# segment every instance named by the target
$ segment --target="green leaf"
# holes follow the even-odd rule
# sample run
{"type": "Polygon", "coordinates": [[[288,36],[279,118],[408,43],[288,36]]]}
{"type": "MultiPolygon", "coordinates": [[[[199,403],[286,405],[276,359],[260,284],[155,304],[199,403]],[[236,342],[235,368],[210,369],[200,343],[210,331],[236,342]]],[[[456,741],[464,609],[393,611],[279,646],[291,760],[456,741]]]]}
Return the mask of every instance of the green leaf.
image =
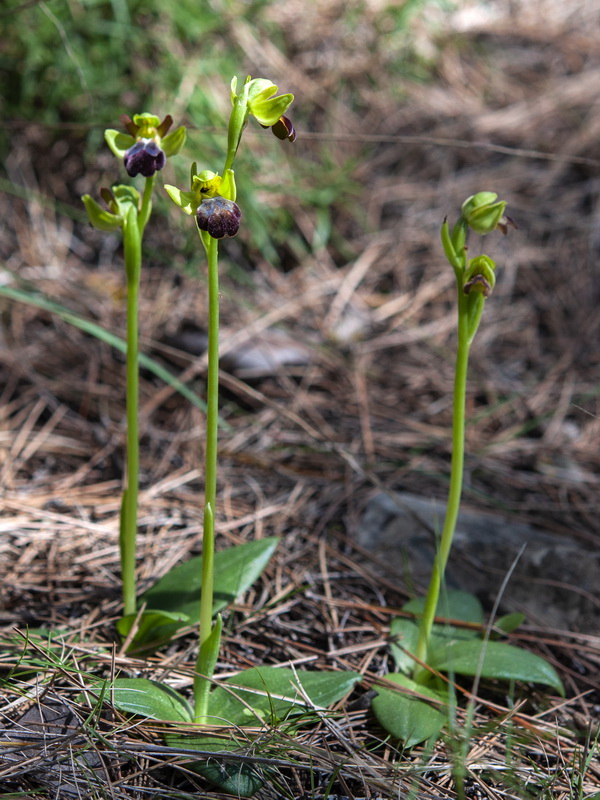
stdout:
{"type": "Polygon", "coordinates": [[[118,620],[116,624],[117,631],[123,639],[127,637],[134,623],[138,620],[138,628],[127,652],[138,652],[157,648],[169,641],[178,630],[192,624],[187,615],[157,610],[145,610],[138,619],[138,613],[127,615],[118,620]]]}
{"type": "Polygon", "coordinates": [[[512,633],[515,630],[525,621],[526,617],[522,612],[513,612],[505,615],[497,619],[494,624],[495,629],[506,634],[512,633]]]}
{"type": "Polygon", "coordinates": [[[198,750],[207,755],[205,760],[186,763],[185,767],[201,775],[224,791],[232,795],[240,797],[251,797],[262,787],[269,777],[270,771],[240,760],[230,759],[224,760],[218,758],[218,754],[240,753],[246,756],[247,752],[247,742],[244,749],[244,743],[231,740],[226,740],[207,736],[193,737],[168,732],[164,735],[167,746],[179,749],[198,750]],[[215,757],[210,756],[214,751],[215,757]]]}
{"type": "Polygon", "coordinates": [[[97,690],[106,687],[106,695],[116,708],[141,717],[165,721],[189,722],[193,720],[193,712],[187,700],[169,686],[155,681],[139,678],[119,678],[110,683],[98,680],[93,683],[97,690]]]}
{"type": "Polygon", "coordinates": [[[307,708],[307,704],[297,687],[299,682],[312,704],[320,708],[326,708],[339,700],[352,690],[362,676],[353,672],[341,672],[297,671],[287,668],[260,667],[249,669],[225,681],[230,689],[219,686],[210,696],[208,713],[214,724],[256,725],[258,721],[264,719],[274,722],[287,716],[292,709],[303,710],[307,708]]]}
{"type": "Polygon", "coordinates": [[[542,658],[530,652],[503,642],[475,640],[449,642],[432,649],[427,660],[432,668],[442,671],[472,676],[479,674],[485,678],[521,681],[548,685],[564,696],[564,689],[560,678],[552,666],[542,658]]]}
{"type": "MultiPolygon", "coordinates": [[[[464,591],[449,591],[441,594],[434,616],[449,620],[453,620],[476,625],[483,625],[484,615],[482,605],[476,596],[464,591]]],[[[421,597],[409,601],[402,607],[403,611],[411,612],[418,616],[422,615],[425,603],[425,598],[421,597]]]]}
{"type": "Polygon", "coordinates": [[[390,649],[398,671],[408,675],[411,674],[415,666],[415,662],[410,654],[414,654],[417,646],[419,631],[418,624],[413,620],[399,617],[393,619],[390,626],[390,635],[393,640],[390,649]]]}
{"type": "MultiPolygon", "coordinates": [[[[214,597],[213,614],[227,606],[252,585],[266,567],[279,541],[276,537],[269,537],[233,547],[217,552],[214,559],[214,597]]],[[[192,623],[199,622],[200,594],[203,557],[199,556],[173,568],[140,598],[140,605],[145,602],[149,610],[160,610],[184,615],[192,623]]]]}
{"type": "Polygon", "coordinates": [[[417,684],[405,675],[396,673],[386,676],[386,680],[399,686],[438,702],[431,704],[423,699],[396,689],[377,686],[377,695],[371,704],[376,717],[384,729],[394,737],[401,740],[408,748],[437,735],[447,720],[447,714],[439,708],[440,703],[447,704],[447,697],[429,688],[417,684]]]}

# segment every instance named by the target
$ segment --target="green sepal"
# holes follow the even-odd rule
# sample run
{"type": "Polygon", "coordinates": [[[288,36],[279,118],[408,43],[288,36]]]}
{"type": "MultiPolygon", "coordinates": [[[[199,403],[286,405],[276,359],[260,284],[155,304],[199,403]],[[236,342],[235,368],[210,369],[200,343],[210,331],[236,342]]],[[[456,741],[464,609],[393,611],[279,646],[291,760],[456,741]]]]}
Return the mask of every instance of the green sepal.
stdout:
{"type": "Polygon", "coordinates": [[[126,152],[136,141],[135,137],[125,133],[112,129],[108,129],[104,131],[105,141],[115,156],[123,158],[126,152]]]}
{"type": "Polygon", "coordinates": [[[468,344],[472,342],[480,323],[486,299],[493,289],[496,281],[494,270],[496,265],[492,259],[485,255],[480,255],[470,260],[463,278],[463,291],[466,295],[467,331],[468,344]]]}
{"type": "Polygon", "coordinates": [[[161,140],[160,145],[164,152],[167,158],[178,154],[181,150],[186,140],[187,133],[185,126],[180,126],[180,127],[168,134],[163,138],[161,140]]]}
{"type": "Polygon", "coordinates": [[[247,123],[247,119],[249,114],[248,97],[250,75],[246,80],[240,94],[236,95],[237,81],[237,77],[233,77],[231,83],[231,100],[233,106],[228,125],[227,159],[227,163],[230,167],[238,149],[244,129],[247,123]]]}
{"type": "Polygon", "coordinates": [[[495,270],[496,266],[496,262],[486,255],[483,254],[469,260],[463,279],[463,290],[465,294],[469,294],[474,291],[481,293],[486,297],[492,292],[496,282],[495,270]]]}
{"type": "Polygon", "coordinates": [[[177,187],[172,185],[164,185],[164,189],[176,205],[185,213],[189,215],[195,214],[199,203],[196,193],[191,191],[186,192],[182,191],[177,187]]]}
{"type": "Polygon", "coordinates": [[[257,120],[262,125],[269,127],[273,125],[286,113],[294,98],[293,94],[287,93],[274,98],[273,96],[278,91],[278,87],[269,80],[259,78],[250,81],[248,85],[248,107],[250,112],[257,120]]]}
{"type": "Polygon", "coordinates": [[[151,128],[157,128],[160,124],[160,119],[159,117],[148,112],[143,112],[139,114],[134,114],[133,119],[133,124],[144,130],[151,128]]]}
{"type": "Polygon", "coordinates": [[[120,228],[122,224],[122,220],[120,216],[113,213],[99,205],[89,194],[84,194],[82,198],[90,223],[97,229],[102,231],[111,232],[120,228]]]}

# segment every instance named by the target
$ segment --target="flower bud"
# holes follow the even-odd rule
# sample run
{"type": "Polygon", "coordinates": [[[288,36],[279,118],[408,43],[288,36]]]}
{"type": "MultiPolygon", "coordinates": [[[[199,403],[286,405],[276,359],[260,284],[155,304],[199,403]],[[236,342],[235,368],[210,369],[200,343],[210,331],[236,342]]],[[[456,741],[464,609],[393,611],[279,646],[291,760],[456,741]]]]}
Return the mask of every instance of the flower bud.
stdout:
{"type": "Polygon", "coordinates": [[[489,297],[495,285],[496,280],[495,271],[496,264],[492,259],[485,255],[480,255],[470,260],[464,276],[463,291],[467,296],[473,292],[481,294],[485,298],[489,297]]]}
{"type": "Polygon", "coordinates": [[[239,229],[241,217],[241,211],[235,202],[220,196],[216,196],[202,200],[196,211],[196,218],[199,229],[206,232],[212,237],[216,239],[235,236],[239,229]]]}
{"type": "Polygon", "coordinates": [[[497,228],[506,233],[508,221],[504,214],[507,203],[503,201],[497,201],[498,194],[484,191],[471,196],[463,203],[461,214],[463,220],[474,232],[483,235],[490,233],[497,228]]]}
{"type": "Polygon", "coordinates": [[[140,202],[140,196],[135,187],[119,185],[109,189],[105,187],[101,188],[100,194],[108,209],[104,209],[89,195],[83,195],[82,200],[86,209],[90,223],[96,228],[103,231],[113,231],[123,227],[132,208],[136,216],[138,211],[140,202]]]}

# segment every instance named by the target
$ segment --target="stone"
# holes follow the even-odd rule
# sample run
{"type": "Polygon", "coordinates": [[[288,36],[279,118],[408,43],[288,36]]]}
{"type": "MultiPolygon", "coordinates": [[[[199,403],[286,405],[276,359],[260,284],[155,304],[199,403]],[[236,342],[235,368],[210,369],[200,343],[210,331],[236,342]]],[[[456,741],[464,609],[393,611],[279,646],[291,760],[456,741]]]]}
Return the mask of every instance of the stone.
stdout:
{"type": "MultiPolygon", "coordinates": [[[[460,513],[446,572],[447,588],[465,590],[477,595],[487,609],[491,609],[510,570],[514,568],[500,601],[500,613],[520,611],[526,614],[529,622],[548,628],[590,633],[600,633],[600,553],[568,537],[542,531],[532,526],[510,520],[500,515],[464,508],[460,513]]],[[[408,590],[417,595],[424,594],[431,570],[435,548],[436,532],[441,531],[444,519],[445,503],[406,493],[379,493],[372,497],[366,507],[356,533],[357,543],[368,550],[395,573],[401,575],[408,590]]]]}

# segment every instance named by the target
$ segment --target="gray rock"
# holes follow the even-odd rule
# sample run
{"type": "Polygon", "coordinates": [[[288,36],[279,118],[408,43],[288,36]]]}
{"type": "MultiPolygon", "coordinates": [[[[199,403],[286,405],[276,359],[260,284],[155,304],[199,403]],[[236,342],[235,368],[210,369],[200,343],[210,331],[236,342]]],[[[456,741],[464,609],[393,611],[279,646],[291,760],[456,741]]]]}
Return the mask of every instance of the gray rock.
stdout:
{"type": "MultiPolygon", "coordinates": [[[[523,611],[530,622],[551,628],[596,633],[600,631],[600,552],[588,549],[570,538],[544,532],[528,525],[511,521],[499,515],[479,511],[461,510],[446,573],[447,588],[465,590],[477,595],[488,608],[493,604],[511,567],[516,564],[500,603],[501,612],[523,611]]],[[[436,532],[441,531],[444,519],[445,504],[406,493],[378,493],[368,503],[356,534],[358,544],[370,551],[396,574],[401,573],[407,588],[421,595],[428,582],[435,549],[436,532]]]]}

